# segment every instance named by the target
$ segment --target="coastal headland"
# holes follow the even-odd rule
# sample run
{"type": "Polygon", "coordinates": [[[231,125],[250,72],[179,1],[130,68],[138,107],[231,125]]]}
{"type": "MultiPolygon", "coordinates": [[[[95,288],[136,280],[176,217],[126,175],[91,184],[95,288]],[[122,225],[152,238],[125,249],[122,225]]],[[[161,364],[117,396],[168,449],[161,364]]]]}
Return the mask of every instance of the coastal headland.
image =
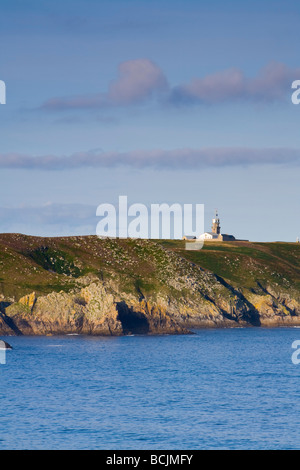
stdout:
{"type": "Polygon", "coordinates": [[[203,249],[198,251],[186,250],[184,240],[100,239],[96,236],[78,236],[47,238],[13,234],[0,234],[0,335],[20,335],[83,334],[106,335],[147,334],[189,334],[192,328],[256,326],[300,326],[300,244],[279,242],[267,243],[236,241],[205,243],[203,249]]]}

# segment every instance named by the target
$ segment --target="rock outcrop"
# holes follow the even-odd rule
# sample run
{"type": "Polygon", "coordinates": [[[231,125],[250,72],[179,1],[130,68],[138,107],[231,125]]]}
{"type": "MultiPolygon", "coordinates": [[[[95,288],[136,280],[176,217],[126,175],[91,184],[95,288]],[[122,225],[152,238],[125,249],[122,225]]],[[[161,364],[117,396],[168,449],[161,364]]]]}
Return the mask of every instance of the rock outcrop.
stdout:
{"type": "Polygon", "coordinates": [[[35,292],[32,292],[32,293],[23,297],[19,299],[19,303],[29,307],[30,311],[33,308],[37,298],[35,292]]]}
{"type": "MultiPolygon", "coordinates": [[[[175,299],[160,297],[155,299],[150,297],[140,299],[131,294],[114,290],[111,283],[106,284],[102,281],[95,281],[72,294],[63,292],[50,294],[36,298],[34,303],[23,302],[24,297],[6,308],[0,319],[0,330],[2,335],[15,334],[35,335],[64,334],[76,333],[98,335],[149,334],[188,334],[190,328],[215,327],[300,325],[300,303],[290,297],[277,298],[273,295],[250,295],[248,299],[241,295],[233,294],[228,302],[220,291],[217,299],[211,299],[200,296],[196,302],[194,298],[188,302],[181,299],[175,299]]],[[[33,294],[29,294],[27,298],[33,298],[33,294]]]]}
{"type": "MultiPolygon", "coordinates": [[[[16,334],[35,335],[79,333],[83,334],[104,335],[141,334],[178,334],[188,333],[187,329],[180,325],[167,311],[164,305],[152,304],[144,299],[140,301],[133,296],[126,294],[122,296],[116,292],[113,296],[111,286],[106,287],[103,282],[97,281],[73,294],[61,293],[53,293],[37,298],[31,309],[27,303],[20,301],[12,304],[5,309],[5,316],[2,315],[0,326],[2,334],[16,334]]],[[[27,298],[32,297],[28,294],[27,298]]]]}

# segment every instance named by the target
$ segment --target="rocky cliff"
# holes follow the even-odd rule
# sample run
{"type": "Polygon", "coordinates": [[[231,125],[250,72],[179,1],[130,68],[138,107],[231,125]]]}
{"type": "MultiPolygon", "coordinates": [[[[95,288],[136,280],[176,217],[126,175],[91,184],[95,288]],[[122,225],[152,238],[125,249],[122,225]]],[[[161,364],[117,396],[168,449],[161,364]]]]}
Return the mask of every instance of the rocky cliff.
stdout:
{"type": "Polygon", "coordinates": [[[239,242],[207,243],[201,251],[185,251],[185,241],[124,240],[100,239],[94,236],[78,237],[44,238],[3,233],[0,237],[0,335],[20,334],[37,335],[76,333],[101,335],[146,334],[187,334],[190,329],[199,327],[300,325],[300,245],[288,243],[259,243],[239,242]]]}

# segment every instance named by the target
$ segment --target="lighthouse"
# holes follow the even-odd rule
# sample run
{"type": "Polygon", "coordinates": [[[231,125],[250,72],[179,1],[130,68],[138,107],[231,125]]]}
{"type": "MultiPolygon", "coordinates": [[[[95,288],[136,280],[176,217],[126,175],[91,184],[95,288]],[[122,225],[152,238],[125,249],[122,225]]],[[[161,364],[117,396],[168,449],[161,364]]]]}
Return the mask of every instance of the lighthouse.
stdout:
{"type": "Polygon", "coordinates": [[[212,223],[211,232],[206,232],[202,234],[198,237],[198,239],[208,241],[232,241],[236,240],[234,236],[232,235],[225,234],[221,234],[220,218],[219,217],[218,212],[216,209],[214,218],[212,219],[212,223]]]}
{"type": "Polygon", "coordinates": [[[212,220],[212,233],[219,235],[221,233],[220,230],[220,220],[218,215],[218,211],[216,209],[215,216],[212,220]]]}

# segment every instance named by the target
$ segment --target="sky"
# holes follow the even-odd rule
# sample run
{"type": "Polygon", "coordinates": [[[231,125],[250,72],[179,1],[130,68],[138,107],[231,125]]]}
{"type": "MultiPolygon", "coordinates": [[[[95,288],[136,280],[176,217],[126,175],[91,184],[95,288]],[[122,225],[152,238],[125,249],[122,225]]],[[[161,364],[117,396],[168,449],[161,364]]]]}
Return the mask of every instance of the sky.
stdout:
{"type": "Polygon", "coordinates": [[[300,141],[300,106],[292,103],[292,81],[300,80],[299,41],[300,3],[293,0],[246,1],[236,0],[109,0],[2,0],[0,7],[0,79],[6,83],[6,104],[0,104],[0,232],[14,232],[45,236],[95,234],[98,220],[96,209],[102,203],[118,204],[119,195],[127,195],[129,204],[142,203],[149,207],[153,203],[205,204],[205,229],[209,231],[216,207],[219,212],[222,232],[255,241],[295,241],[300,235],[299,207],[300,141]]]}

